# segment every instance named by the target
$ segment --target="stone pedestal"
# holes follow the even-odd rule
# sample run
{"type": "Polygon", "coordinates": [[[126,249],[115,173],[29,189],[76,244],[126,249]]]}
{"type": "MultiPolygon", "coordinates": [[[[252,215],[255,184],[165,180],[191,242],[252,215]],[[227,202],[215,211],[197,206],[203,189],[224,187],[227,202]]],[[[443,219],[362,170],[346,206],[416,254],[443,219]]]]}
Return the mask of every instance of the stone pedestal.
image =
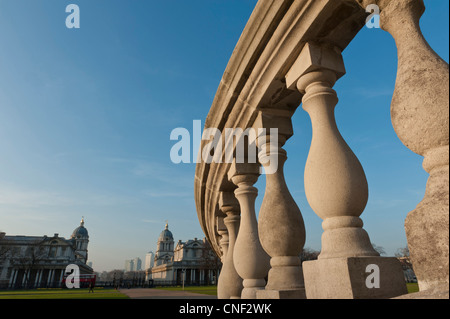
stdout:
{"type": "Polygon", "coordinates": [[[257,299],[306,299],[305,289],[298,289],[294,290],[262,290],[257,292],[257,299]]]}
{"type": "Polygon", "coordinates": [[[321,259],[313,261],[303,262],[304,278],[307,299],[370,299],[393,298],[407,293],[402,267],[397,259],[393,257],[346,257],[342,258],[337,258],[321,259]]]}
{"type": "Polygon", "coordinates": [[[271,264],[272,268],[269,272],[268,283],[265,290],[257,292],[257,299],[305,299],[306,296],[300,259],[296,257],[285,256],[283,257],[273,257],[271,260],[271,264]]]}

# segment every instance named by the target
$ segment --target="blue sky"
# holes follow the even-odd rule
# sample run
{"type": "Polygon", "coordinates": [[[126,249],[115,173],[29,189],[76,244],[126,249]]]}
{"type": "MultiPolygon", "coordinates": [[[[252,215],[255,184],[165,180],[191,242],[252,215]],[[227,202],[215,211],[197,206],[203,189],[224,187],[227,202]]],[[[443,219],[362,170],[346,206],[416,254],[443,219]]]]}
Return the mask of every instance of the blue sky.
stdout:
{"type": "MultiPolygon", "coordinates": [[[[0,0],[0,229],[10,235],[52,235],[56,233],[68,237],[84,215],[90,235],[89,257],[97,271],[123,268],[125,259],[144,256],[147,251],[155,249],[157,238],[167,219],[176,241],[204,237],[197,218],[193,194],[195,164],[174,165],[170,159],[170,150],[175,142],[169,140],[172,129],[183,127],[192,132],[192,121],[205,119],[230,56],[257,0],[167,0],[163,1],[143,0],[0,0]],[[79,4],[81,14],[81,29],[67,29],[65,7],[71,3],[79,4]]],[[[335,116],[342,134],[362,162],[369,183],[370,199],[362,218],[373,243],[383,247],[390,256],[406,244],[403,226],[405,217],[423,197],[427,175],[421,168],[422,159],[407,149],[397,138],[390,122],[390,101],[394,87],[397,61],[395,44],[391,36],[382,30],[364,28],[343,54],[348,74],[334,86],[340,99],[335,116]]],[[[304,216],[307,232],[307,247],[320,249],[321,221],[311,210],[304,195],[303,172],[311,139],[311,127],[308,114],[299,108],[293,119],[295,135],[288,142],[287,183],[304,216]]],[[[421,23],[425,35],[431,46],[447,61],[449,44],[448,23],[449,2],[445,0],[427,0],[427,9],[421,23]]],[[[264,176],[257,184],[260,190],[259,207],[264,191],[264,176]]]]}

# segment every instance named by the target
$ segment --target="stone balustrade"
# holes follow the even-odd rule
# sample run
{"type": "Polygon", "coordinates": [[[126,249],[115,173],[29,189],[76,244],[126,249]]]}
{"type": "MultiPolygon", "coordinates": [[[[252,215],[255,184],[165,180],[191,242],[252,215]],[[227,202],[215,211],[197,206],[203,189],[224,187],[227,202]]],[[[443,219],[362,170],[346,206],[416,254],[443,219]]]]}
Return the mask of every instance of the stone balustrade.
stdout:
{"type": "MultiPolygon", "coordinates": [[[[200,225],[215,251],[222,258],[223,266],[218,285],[218,297],[222,299],[237,298],[389,298],[407,294],[402,268],[396,258],[381,257],[373,248],[361,217],[368,200],[368,185],[363,167],[340,133],[334,117],[334,110],[338,105],[338,93],[332,87],[346,72],[342,53],[365,24],[367,15],[364,8],[375,2],[381,9],[381,27],[392,35],[396,41],[399,57],[398,74],[392,105],[392,121],[399,138],[408,148],[424,157],[424,168],[430,175],[424,200],[407,217],[405,227],[412,260],[421,290],[433,289],[448,284],[449,149],[448,136],[448,64],[433,52],[420,31],[419,20],[424,11],[423,0],[259,0],[230,60],[205,123],[205,127],[218,129],[234,151],[232,161],[226,161],[225,147],[222,154],[215,154],[214,158],[222,157],[223,161],[201,162],[197,164],[195,180],[195,198],[200,225]],[[301,203],[297,204],[286,185],[284,167],[288,155],[283,146],[295,136],[290,118],[297,112],[308,112],[313,128],[313,135],[305,170],[305,191],[309,205],[323,221],[322,248],[318,260],[301,263],[299,257],[303,249],[307,229],[301,213],[301,203]],[[252,162],[249,156],[239,157],[237,145],[243,140],[258,148],[258,157],[252,162]],[[255,185],[261,172],[266,174],[265,190],[260,212],[255,211],[255,200],[259,193],[255,185]],[[381,284],[379,289],[371,289],[366,282],[368,269],[378,271],[381,284]],[[228,129],[241,129],[244,133],[232,140],[226,139],[224,132],[228,129]],[[246,130],[257,132],[254,136],[246,130]]],[[[204,139],[201,148],[212,141],[204,139]]]]}

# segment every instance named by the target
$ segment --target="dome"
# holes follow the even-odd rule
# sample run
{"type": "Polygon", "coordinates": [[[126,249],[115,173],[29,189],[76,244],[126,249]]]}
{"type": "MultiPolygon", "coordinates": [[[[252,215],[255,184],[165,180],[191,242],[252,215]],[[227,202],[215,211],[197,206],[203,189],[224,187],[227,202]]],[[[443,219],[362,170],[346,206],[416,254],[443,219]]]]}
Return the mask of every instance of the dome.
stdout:
{"type": "Polygon", "coordinates": [[[165,229],[162,231],[159,237],[159,241],[165,241],[172,240],[173,242],[173,237],[172,233],[168,230],[168,224],[166,223],[165,229]]]}
{"type": "Polygon", "coordinates": [[[87,230],[84,226],[84,219],[83,217],[80,223],[80,226],[75,229],[72,234],[71,237],[72,238],[89,237],[88,235],[88,231],[87,230]]]}

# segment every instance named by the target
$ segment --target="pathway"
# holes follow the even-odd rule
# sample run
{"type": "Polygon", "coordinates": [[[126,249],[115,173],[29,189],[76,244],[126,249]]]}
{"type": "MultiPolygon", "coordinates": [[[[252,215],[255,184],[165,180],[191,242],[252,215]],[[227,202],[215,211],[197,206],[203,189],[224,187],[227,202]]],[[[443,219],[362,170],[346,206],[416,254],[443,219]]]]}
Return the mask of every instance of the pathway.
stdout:
{"type": "Polygon", "coordinates": [[[217,299],[217,297],[215,296],[201,294],[184,291],[169,291],[158,289],[140,288],[135,289],[120,289],[119,291],[124,294],[128,295],[132,299],[217,299]]]}

